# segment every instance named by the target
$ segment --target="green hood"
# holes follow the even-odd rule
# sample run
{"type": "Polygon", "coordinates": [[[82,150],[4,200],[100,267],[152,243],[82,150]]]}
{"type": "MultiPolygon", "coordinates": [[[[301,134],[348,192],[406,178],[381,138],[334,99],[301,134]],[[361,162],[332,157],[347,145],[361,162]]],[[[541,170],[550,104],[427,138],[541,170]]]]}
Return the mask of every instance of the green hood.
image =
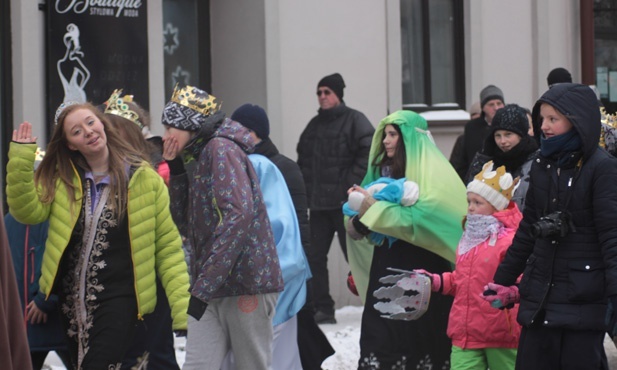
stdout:
{"type": "MultiPolygon", "coordinates": [[[[360,220],[371,230],[403,240],[432,252],[454,263],[456,248],[462,233],[462,220],[467,211],[466,196],[466,188],[453,168],[435,144],[427,128],[427,121],[415,112],[409,111],[397,111],[384,118],[375,131],[369,156],[369,166],[362,186],[372,182],[380,177],[380,169],[372,164],[379,150],[383,137],[383,132],[386,124],[399,125],[406,153],[406,166],[405,175],[406,179],[417,183],[420,190],[419,198],[415,206],[407,207],[385,201],[377,201],[360,220]]],[[[355,281],[362,298],[365,297],[373,249],[365,239],[358,242],[348,238],[348,246],[349,261],[355,281]]]]}

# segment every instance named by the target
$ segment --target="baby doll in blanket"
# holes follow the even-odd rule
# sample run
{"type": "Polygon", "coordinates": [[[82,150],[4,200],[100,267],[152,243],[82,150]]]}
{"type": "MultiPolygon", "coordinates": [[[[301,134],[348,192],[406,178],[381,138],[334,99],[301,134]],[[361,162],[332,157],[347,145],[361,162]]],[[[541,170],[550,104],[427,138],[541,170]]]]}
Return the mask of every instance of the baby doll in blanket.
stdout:
{"type": "MultiPolygon", "coordinates": [[[[365,188],[369,194],[377,200],[386,200],[392,202],[399,203],[404,206],[412,206],[417,202],[419,195],[419,188],[416,182],[400,179],[397,180],[385,177],[381,177],[372,183],[368,184],[365,188]]],[[[362,192],[356,191],[351,191],[348,196],[348,201],[343,210],[346,215],[353,216],[358,213],[365,196],[362,192]]]]}
{"type": "MultiPolygon", "coordinates": [[[[404,178],[398,179],[394,179],[386,177],[382,177],[365,186],[365,190],[376,200],[384,200],[394,203],[398,203],[404,206],[413,206],[417,201],[419,197],[419,189],[418,184],[412,181],[408,181],[404,178]]],[[[365,197],[364,193],[353,190],[349,192],[348,200],[343,206],[343,213],[347,216],[352,217],[358,214],[360,211],[362,203],[365,197]]],[[[382,233],[371,232],[368,238],[375,244],[380,246],[385,237],[382,233]]],[[[388,237],[388,241],[391,243],[397,239],[388,237]]]]}

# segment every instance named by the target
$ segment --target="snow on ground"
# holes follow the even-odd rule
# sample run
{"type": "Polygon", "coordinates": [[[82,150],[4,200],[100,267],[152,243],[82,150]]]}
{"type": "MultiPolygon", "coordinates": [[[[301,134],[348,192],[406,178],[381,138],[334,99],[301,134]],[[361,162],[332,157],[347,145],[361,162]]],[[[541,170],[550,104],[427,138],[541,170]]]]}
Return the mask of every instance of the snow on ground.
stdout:
{"type": "Polygon", "coordinates": [[[356,369],[360,355],[359,346],[361,316],[364,307],[351,306],[347,306],[335,311],[335,316],[338,324],[323,324],[319,326],[328,338],[332,346],[335,350],[335,354],[325,360],[322,364],[323,370],[349,370],[356,369]]]}
{"type": "MultiPolygon", "coordinates": [[[[357,369],[357,364],[359,357],[359,348],[360,326],[362,312],[363,308],[355,306],[346,306],[336,311],[337,324],[323,324],[319,326],[326,335],[336,352],[333,356],[325,360],[321,367],[325,370],[350,370],[357,369]]],[[[175,338],[176,357],[180,366],[185,362],[185,338],[175,338]]],[[[46,360],[47,369],[56,370],[65,370],[65,368],[60,360],[55,353],[51,353],[46,360]]]]}
{"type": "MultiPolygon", "coordinates": [[[[324,361],[321,367],[325,370],[356,370],[359,357],[359,348],[360,326],[362,311],[362,307],[352,306],[346,306],[336,311],[337,324],[323,324],[319,326],[326,335],[336,352],[335,354],[324,361]]],[[[609,368],[617,370],[617,351],[613,342],[607,337],[604,344],[609,362],[609,368]]],[[[180,366],[185,362],[185,338],[175,338],[176,357],[180,366]]],[[[65,369],[58,357],[52,352],[48,357],[46,363],[47,369],[56,370],[63,370],[65,369]]]]}

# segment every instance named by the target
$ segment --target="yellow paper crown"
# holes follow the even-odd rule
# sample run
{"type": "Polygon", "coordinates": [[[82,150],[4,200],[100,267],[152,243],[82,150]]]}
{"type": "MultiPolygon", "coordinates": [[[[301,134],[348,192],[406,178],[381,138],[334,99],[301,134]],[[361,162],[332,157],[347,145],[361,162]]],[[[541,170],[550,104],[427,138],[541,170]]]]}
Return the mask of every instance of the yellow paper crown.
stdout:
{"type": "Polygon", "coordinates": [[[111,95],[105,104],[106,106],[104,113],[116,115],[122,117],[131,121],[136,124],[143,130],[143,124],[139,118],[139,114],[131,110],[129,105],[126,103],[133,102],[133,95],[126,95],[121,98],[122,89],[116,89],[111,95]]]}
{"type": "Polygon", "coordinates": [[[600,107],[601,117],[601,122],[613,128],[617,128],[617,117],[615,114],[611,114],[607,113],[605,107],[600,107]]]}
{"type": "Polygon", "coordinates": [[[512,194],[519,181],[519,177],[513,179],[511,174],[506,172],[505,166],[501,166],[494,170],[493,169],[493,161],[489,161],[484,165],[482,170],[473,178],[490,187],[509,200],[512,198],[512,194]]]}
{"type": "Polygon", "coordinates": [[[177,84],[172,95],[171,100],[172,101],[183,106],[190,108],[206,116],[209,116],[219,111],[221,107],[222,103],[216,102],[217,98],[200,89],[188,85],[179,89],[177,84]]]}

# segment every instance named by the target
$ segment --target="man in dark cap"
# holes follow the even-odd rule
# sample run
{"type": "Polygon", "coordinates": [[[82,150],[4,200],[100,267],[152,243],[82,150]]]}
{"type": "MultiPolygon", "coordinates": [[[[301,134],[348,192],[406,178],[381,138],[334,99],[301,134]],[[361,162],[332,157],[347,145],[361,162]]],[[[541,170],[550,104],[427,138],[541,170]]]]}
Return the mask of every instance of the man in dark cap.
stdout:
{"type": "Polygon", "coordinates": [[[298,162],[306,184],[311,234],[310,241],[310,250],[307,256],[313,276],[312,282],[314,303],[316,308],[315,319],[317,323],[336,323],[334,315],[334,302],[329,293],[329,281],[327,265],[327,258],[335,231],[346,259],[346,234],[341,206],[347,199],[347,190],[354,184],[359,184],[365,175],[370,147],[374,129],[365,115],[358,111],[347,107],[343,99],[345,84],[342,77],[338,72],[321,79],[317,86],[317,96],[320,107],[317,116],[313,117],[301,135],[297,148],[298,162]]]}
{"type": "Polygon", "coordinates": [[[492,120],[498,110],[504,107],[504,95],[501,89],[493,85],[487,85],[480,93],[481,116],[466,123],[464,130],[463,136],[458,143],[456,155],[451,155],[450,161],[453,166],[463,181],[464,181],[471,162],[477,152],[482,150],[484,141],[489,131],[492,120]]]}
{"type": "MultiPolygon", "coordinates": [[[[298,221],[302,246],[307,256],[310,250],[310,237],[307,207],[306,188],[301,171],[296,162],[280,153],[276,146],[269,137],[270,129],[269,119],[264,109],[257,105],[245,104],[235,110],[231,116],[231,119],[238,122],[250,130],[256,145],[253,153],[263,155],[273,162],[282,174],[292,199],[298,221]]],[[[307,301],[304,307],[297,314],[297,340],[300,357],[303,369],[320,369],[324,360],[334,354],[334,350],[323,332],[316,323],[314,319],[314,313],[310,288],[311,280],[307,282],[307,301]]],[[[273,354],[274,364],[283,365],[277,358],[277,350],[289,351],[287,347],[274,345],[275,350],[273,354]]],[[[280,338],[275,335],[274,344],[280,338]]],[[[281,263],[282,268],[285,269],[285,264],[281,263]]],[[[283,270],[284,279],[287,273],[283,270]]]]}
{"type": "Polygon", "coordinates": [[[550,90],[555,84],[562,83],[572,83],[572,78],[570,72],[566,69],[561,67],[557,67],[550,71],[547,77],[547,83],[550,90]]]}

